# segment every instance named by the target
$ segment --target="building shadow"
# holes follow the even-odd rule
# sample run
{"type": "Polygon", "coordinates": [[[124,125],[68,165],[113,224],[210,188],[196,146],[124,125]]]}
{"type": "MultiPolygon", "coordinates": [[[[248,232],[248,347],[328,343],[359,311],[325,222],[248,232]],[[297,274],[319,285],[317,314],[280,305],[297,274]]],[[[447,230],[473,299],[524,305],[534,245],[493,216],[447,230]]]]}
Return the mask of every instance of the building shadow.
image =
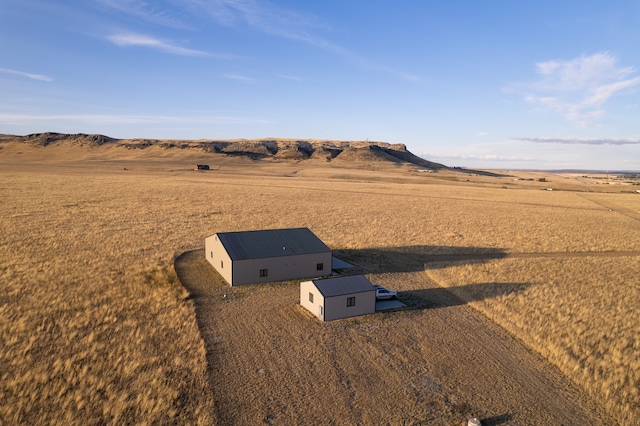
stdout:
{"type": "Polygon", "coordinates": [[[443,288],[440,287],[405,291],[398,293],[398,299],[407,305],[406,309],[414,310],[443,308],[463,305],[474,301],[478,301],[521,292],[530,287],[531,283],[507,283],[490,282],[443,288]]]}
{"type": "Polygon", "coordinates": [[[496,426],[504,424],[510,422],[512,419],[512,415],[507,413],[499,415],[481,419],[481,424],[484,426],[496,426]]]}
{"type": "Polygon", "coordinates": [[[442,268],[451,263],[463,264],[482,263],[495,259],[504,259],[507,255],[505,250],[498,248],[469,247],[433,246],[408,246],[373,248],[357,249],[339,249],[333,250],[333,255],[355,266],[348,270],[349,274],[355,274],[407,272],[416,272],[425,270],[442,268]]]}

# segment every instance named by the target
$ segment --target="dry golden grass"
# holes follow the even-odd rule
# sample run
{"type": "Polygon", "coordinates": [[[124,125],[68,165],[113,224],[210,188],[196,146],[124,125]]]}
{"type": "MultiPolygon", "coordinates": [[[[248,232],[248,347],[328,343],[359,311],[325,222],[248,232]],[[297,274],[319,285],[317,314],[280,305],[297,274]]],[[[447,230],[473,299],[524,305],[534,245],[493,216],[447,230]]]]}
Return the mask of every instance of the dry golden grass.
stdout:
{"type": "MultiPolygon", "coordinates": [[[[354,253],[377,249],[381,263],[405,252],[429,264],[432,255],[502,253],[529,256],[495,259],[487,263],[443,264],[441,269],[428,268],[429,275],[458,294],[545,357],[596,398],[605,401],[610,414],[623,424],[638,415],[638,357],[637,287],[640,222],[571,192],[501,188],[508,181],[471,176],[468,183],[456,176],[412,176],[402,167],[379,168],[376,172],[324,166],[322,162],[292,163],[207,160],[216,170],[205,174],[188,170],[199,158],[159,151],[153,158],[108,149],[82,150],[86,162],[48,158],[45,149],[21,148],[26,154],[17,154],[15,147],[3,149],[0,200],[0,422],[11,423],[191,423],[214,424],[220,414],[209,391],[205,347],[196,322],[193,303],[176,280],[171,264],[178,253],[202,247],[204,237],[218,231],[307,226],[330,246],[354,253]],[[473,285],[480,283],[530,284],[525,291],[489,297],[473,296],[473,285]],[[564,257],[564,253],[595,252],[595,257],[564,257]],[[620,257],[602,257],[601,252],[628,253],[620,257]],[[38,160],[29,167],[20,156],[38,160]],[[534,255],[559,253],[557,259],[534,255]],[[118,160],[99,160],[105,155],[118,160]]],[[[371,277],[411,296],[425,285],[417,275],[411,279],[381,270],[371,277]]],[[[605,202],[640,211],[640,196],[607,194],[605,202]]],[[[410,365],[430,353],[426,347],[406,359],[410,365]]],[[[414,405],[405,417],[396,417],[395,422],[425,414],[414,405]]],[[[369,339],[349,330],[365,351],[369,339]]],[[[366,412],[375,401],[360,397],[361,411],[366,412]]],[[[404,313],[398,327],[420,314],[404,313]]],[[[289,322],[291,314],[275,316],[289,322]]],[[[411,377],[408,369],[400,377],[411,377]]]]}
{"type": "Polygon", "coordinates": [[[164,195],[150,193],[143,182],[121,181],[104,176],[88,177],[53,174],[3,173],[1,189],[0,278],[2,285],[0,298],[0,424],[76,423],[166,423],[178,419],[186,423],[212,423],[212,404],[204,374],[206,369],[204,348],[193,318],[193,308],[183,300],[187,295],[172,271],[172,249],[166,249],[163,240],[170,244],[171,229],[162,217],[154,217],[155,206],[164,204],[164,195]]]}
{"type": "Polygon", "coordinates": [[[430,276],[478,309],[553,363],[567,376],[587,390],[595,398],[602,401],[620,423],[632,425],[640,412],[640,333],[637,313],[640,309],[640,288],[637,281],[640,276],[640,255],[628,256],[612,256],[608,253],[583,257],[571,257],[561,254],[548,258],[527,257],[492,261],[484,264],[448,265],[441,269],[427,270],[430,276]],[[484,297],[483,287],[487,282],[510,283],[528,283],[522,290],[504,294],[496,298],[484,297]]]}

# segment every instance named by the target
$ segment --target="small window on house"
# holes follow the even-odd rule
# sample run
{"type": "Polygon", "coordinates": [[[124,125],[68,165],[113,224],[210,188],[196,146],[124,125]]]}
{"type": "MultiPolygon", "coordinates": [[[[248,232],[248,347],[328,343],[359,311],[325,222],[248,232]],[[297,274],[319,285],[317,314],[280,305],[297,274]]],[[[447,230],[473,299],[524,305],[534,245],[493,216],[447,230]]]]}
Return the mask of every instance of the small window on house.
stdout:
{"type": "Polygon", "coordinates": [[[347,307],[350,307],[355,306],[355,297],[348,297],[347,300],[347,307]]]}
{"type": "Polygon", "coordinates": [[[210,252],[210,256],[213,260],[214,254],[213,256],[213,251],[210,252]]]}
{"type": "Polygon", "coordinates": [[[268,269],[261,269],[259,275],[260,273],[260,277],[267,277],[268,275],[268,269]]]}
{"type": "Polygon", "coordinates": [[[224,265],[222,259],[220,263],[221,264],[221,268],[224,268],[224,265]]]}
{"type": "Polygon", "coordinates": [[[323,263],[317,263],[316,268],[317,266],[317,271],[322,271],[324,268],[323,263]]]}
{"type": "Polygon", "coordinates": [[[313,303],[314,299],[314,297],[313,293],[309,292],[309,302],[313,303]]]}

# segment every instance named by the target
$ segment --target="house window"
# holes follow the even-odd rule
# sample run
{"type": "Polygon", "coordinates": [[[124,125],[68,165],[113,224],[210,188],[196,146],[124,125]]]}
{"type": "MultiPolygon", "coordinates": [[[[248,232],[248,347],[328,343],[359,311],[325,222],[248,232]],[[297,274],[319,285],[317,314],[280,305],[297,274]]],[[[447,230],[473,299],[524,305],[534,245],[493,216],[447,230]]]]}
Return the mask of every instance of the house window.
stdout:
{"type": "Polygon", "coordinates": [[[213,256],[213,251],[210,252],[210,256],[213,260],[214,254],[213,256]]]}
{"type": "Polygon", "coordinates": [[[224,268],[224,265],[222,259],[220,263],[221,264],[221,268],[224,268]]]}
{"type": "Polygon", "coordinates": [[[347,300],[347,307],[350,307],[355,306],[355,297],[348,297],[347,300]]]}
{"type": "Polygon", "coordinates": [[[268,275],[268,269],[261,269],[260,272],[260,277],[267,277],[268,275]]]}
{"type": "Polygon", "coordinates": [[[313,293],[309,292],[309,302],[313,303],[314,299],[314,297],[313,293]]]}
{"type": "Polygon", "coordinates": [[[317,263],[316,268],[317,266],[317,271],[322,271],[324,268],[323,263],[317,263]]]}

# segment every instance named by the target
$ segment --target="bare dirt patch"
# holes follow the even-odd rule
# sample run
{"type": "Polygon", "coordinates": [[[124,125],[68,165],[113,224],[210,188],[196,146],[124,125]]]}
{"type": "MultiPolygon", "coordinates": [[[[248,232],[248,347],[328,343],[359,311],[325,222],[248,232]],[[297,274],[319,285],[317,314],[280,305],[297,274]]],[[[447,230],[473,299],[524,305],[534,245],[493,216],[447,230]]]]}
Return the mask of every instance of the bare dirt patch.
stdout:
{"type": "MultiPolygon", "coordinates": [[[[437,285],[421,271],[394,272],[371,277],[382,284],[405,282],[399,298],[410,306],[407,310],[327,323],[320,322],[299,307],[299,286],[294,282],[229,288],[204,259],[202,249],[182,254],[176,261],[176,272],[194,300],[199,327],[206,344],[210,380],[220,422],[226,424],[419,424],[463,424],[466,419],[477,416],[486,424],[576,424],[591,422],[606,424],[610,419],[578,388],[544,360],[466,304],[464,300],[437,285]]],[[[485,298],[523,290],[528,284],[486,283],[485,298]]],[[[387,253],[387,262],[397,271],[411,269],[405,256],[395,257],[387,253]]],[[[484,261],[483,257],[468,256],[468,261],[484,261]]]]}

